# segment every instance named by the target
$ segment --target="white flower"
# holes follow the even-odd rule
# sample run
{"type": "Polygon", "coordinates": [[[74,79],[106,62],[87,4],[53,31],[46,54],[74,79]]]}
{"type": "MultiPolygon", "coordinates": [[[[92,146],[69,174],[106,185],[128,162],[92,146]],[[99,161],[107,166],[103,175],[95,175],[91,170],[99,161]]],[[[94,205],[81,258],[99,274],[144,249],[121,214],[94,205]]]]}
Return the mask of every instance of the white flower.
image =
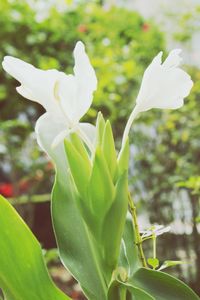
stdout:
{"type": "Polygon", "coordinates": [[[133,121],[138,114],[138,113],[143,112],[149,110],[153,108],[168,109],[175,109],[179,108],[184,105],[183,99],[189,94],[193,84],[192,80],[188,74],[178,67],[182,59],[179,55],[181,51],[180,49],[175,49],[170,52],[166,60],[162,64],[162,51],[154,58],[152,62],[145,71],[143,77],[142,82],[136,101],[136,105],[130,116],[128,121],[124,132],[122,144],[124,144],[128,135],[133,121]]]}
{"type": "Polygon", "coordinates": [[[93,98],[93,93],[97,87],[97,81],[95,73],[85,52],[85,48],[82,42],[79,41],[76,45],[74,51],[75,66],[74,67],[74,75],[66,75],[65,73],[54,70],[48,70],[46,71],[38,69],[31,65],[17,58],[6,56],[2,64],[4,69],[22,84],[16,89],[21,95],[30,100],[40,103],[46,110],[50,117],[46,118],[51,122],[55,122],[61,130],[51,143],[55,146],[61,141],[71,132],[76,131],[91,149],[92,148],[91,135],[93,135],[94,129],[91,124],[79,122],[83,115],[87,112],[91,105],[93,98]]]}
{"type": "Polygon", "coordinates": [[[153,236],[157,236],[162,235],[162,234],[170,231],[171,230],[170,226],[165,227],[162,225],[154,225],[152,226],[146,230],[142,231],[139,232],[143,235],[140,237],[144,238],[153,236]]]}

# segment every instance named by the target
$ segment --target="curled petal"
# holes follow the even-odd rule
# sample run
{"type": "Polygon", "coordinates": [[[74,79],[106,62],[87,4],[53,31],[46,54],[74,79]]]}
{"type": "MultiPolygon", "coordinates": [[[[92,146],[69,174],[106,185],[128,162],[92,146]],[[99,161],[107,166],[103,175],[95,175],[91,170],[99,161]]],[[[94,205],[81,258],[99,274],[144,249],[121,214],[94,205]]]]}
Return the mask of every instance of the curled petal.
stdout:
{"type": "Polygon", "coordinates": [[[73,75],[65,75],[60,78],[60,79],[58,83],[58,95],[61,107],[64,112],[65,116],[69,119],[69,122],[73,125],[79,122],[80,116],[79,108],[77,104],[77,99],[78,89],[75,78],[73,75]]]}
{"type": "Polygon", "coordinates": [[[182,59],[180,56],[181,49],[173,49],[169,54],[167,58],[163,64],[161,64],[162,60],[162,51],[154,58],[152,62],[147,68],[144,73],[141,86],[136,100],[136,105],[131,114],[126,125],[123,136],[122,143],[123,147],[128,136],[133,120],[137,117],[139,113],[149,110],[153,108],[168,109],[176,109],[182,107],[184,103],[184,98],[188,96],[193,85],[193,83],[189,75],[184,71],[178,67],[182,59]]]}
{"type": "Polygon", "coordinates": [[[58,168],[66,170],[67,166],[66,157],[64,149],[64,145],[65,144],[61,143],[54,148],[52,148],[52,144],[57,135],[61,132],[66,128],[64,123],[60,122],[52,117],[51,113],[45,113],[37,120],[35,130],[38,144],[39,144],[43,151],[45,151],[48,155],[54,162],[57,167],[58,168]]]}
{"type": "Polygon", "coordinates": [[[55,70],[49,70],[45,71],[38,69],[31,65],[17,58],[9,56],[6,56],[4,59],[2,64],[4,69],[8,73],[21,83],[21,86],[17,87],[17,91],[24,97],[28,99],[39,103],[48,111],[53,111],[57,110],[57,105],[55,99],[55,95],[54,91],[56,82],[62,73],[55,70]]]}
{"type": "Polygon", "coordinates": [[[74,51],[75,64],[74,69],[74,76],[72,75],[64,76],[60,77],[59,82],[59,96],[61,103],[61,105],[66,114],[73,124],[78,123],[82,116],[87,112],[91,105],[93,98],[93,93],[97,87],[97,81],[95,73],[93,68],[90,63],[88,56],[85,52],[85,48],[82,42],[79,41],[76,45],[74,51]]]}
{"type": "Polygon", "coordinates": [[[172,50],[163,64],[161,64],[161,53],[158,54],[146,70],[144,74],[141,86],[136,102],[139,112],[146,111],[152,108],[171,109],[175,109],[180,107],[184,104],[183,99],[189,94],[193,84],[192,80],[188,74],[178,67],[182,59],[179,55],[181,51],[180,49],[172,50]]]}
{"type": "Polygon", "coordinates": [[[96,135],[96,127],[93,125],[89,123],[79,123],[79,126],[81,129],[89,139],[90,140],[92,144],[94,144],[96,135]]]}
{"type": "Polygon", "coordinates": [[[175,49],[171,51],[166,59],[162,65],[162,66],[167,68],[174,67],[178,67],[180,64],[182,60],[182,58],[179,54],[183,51],[180,49],[175,49]]]}
{"type": "Polygon", "coordinates": [[[74,126],[71,128],[64,129],[58,133],[53,140],[51,145],[52,149],[56,148],[59,144],[63,142],[66,137],[71,133],[76,132],[85,143],[92,153],[94,150],[95,132],[96,134],[95,126],[89,123],[79,123],[78,125],[74,126]]]}
{"type": "Polygon", "coordinates": [[[80,85],[85,84],[83,83],[87,82],[89,86],[88,89],[89,90],[92,92],[96,90],[97,86],[97,79],[95,73],[95,72],[86,53],[84,44],[80,41],[76,44],[74,51],[75,64],[74,69],[74,73],[76,78],[79,82],[80,85]]]}

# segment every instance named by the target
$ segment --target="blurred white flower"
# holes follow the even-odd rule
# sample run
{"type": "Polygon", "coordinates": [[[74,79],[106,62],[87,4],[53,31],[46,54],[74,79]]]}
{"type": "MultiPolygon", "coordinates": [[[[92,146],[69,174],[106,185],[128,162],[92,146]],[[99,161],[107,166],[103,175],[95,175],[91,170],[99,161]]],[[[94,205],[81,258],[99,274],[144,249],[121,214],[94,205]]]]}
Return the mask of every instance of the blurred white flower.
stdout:
{"type": "Polygon", "coordinates": [[[146,230],[142,231],[140,231],[142,239],[147,237],[156,236],[162,235],[162,234],[170,231],[171,230],[170,226],[165,227],[162,225],[154,225],[152,226],[146,230]]]}
{"type": "Polygon", "coordinates": [[[22,96],[28,99],[39,103],[44,107],[51,118],[47,118],[59,125],[60,131],[53,141],[52,145],[55,146],[67,136],[71,132],[77,132],[87,145],[92,148],[91,135],[93,136],[94,128],[91,124],[79,122],[83,115],[87,112],[91,105],[93,98],[93,93],[97,87],[97,79],[93,68],[85,51],[85,47],[83,43],[79,41],[76,45],[74,51],[75,66],[74,67],[74,75],[66,75],[65,73],[54,70],[48,70],[46,71],[35,68],[34,66],[14,57],[6,56],[2,64],[4,69],[22,84],[16,89],[22,96]]]}
{"type": "Polygon", "coordinates": [[[124,132],[122,144],[124,144],[128,135],[133,121],[138,114],[145,111],[149,110],[153,108],[168,109],[176,109],[181,107],[184,103],[183,99],[189,94],[192,87],[193,83],[189,75],[184,71],[178,67],[182,59],[179,55],[181,51],[180,49],[176,49],[171,51],[165,61],[162,64],[162,51],[158,54],[147,68],[144,73],[141,86],[136,100],[136,105],[130,116],[128,121],[124,132]]]}

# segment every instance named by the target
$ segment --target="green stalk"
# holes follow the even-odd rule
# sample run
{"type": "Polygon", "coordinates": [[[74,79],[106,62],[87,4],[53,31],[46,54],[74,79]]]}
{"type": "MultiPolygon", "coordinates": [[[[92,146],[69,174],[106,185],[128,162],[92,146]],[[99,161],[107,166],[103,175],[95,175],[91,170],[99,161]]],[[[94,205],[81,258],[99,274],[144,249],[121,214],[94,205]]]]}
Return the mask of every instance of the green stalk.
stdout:
{"type": "Polygon", "coordinates": [[[125,287],[122,287],[122,289],[120,289],[120,300],[126,300],[126,295],[127,291],[125,287]]]}
{"type": "Polygon", "coordinates": [[[136,241],[135,241],[138,248],[139,257],[141,261],[142,265],[144,268],[148,268],[147,265],[146,260],[143,249],[142,244],[142,239],[140,234],[138,222],[137,218],[136,207],[132,198],[131,197],[130,193],[129,192],[128,197],[129,209],[132,216],[132,220],[135,231],[136,237],[136,241]]]}
{"type": "Polygon", "coordinates": [[[156,259],[156,235],[154,234],[152,235],[153,243],[153,258],[156,259]]]}

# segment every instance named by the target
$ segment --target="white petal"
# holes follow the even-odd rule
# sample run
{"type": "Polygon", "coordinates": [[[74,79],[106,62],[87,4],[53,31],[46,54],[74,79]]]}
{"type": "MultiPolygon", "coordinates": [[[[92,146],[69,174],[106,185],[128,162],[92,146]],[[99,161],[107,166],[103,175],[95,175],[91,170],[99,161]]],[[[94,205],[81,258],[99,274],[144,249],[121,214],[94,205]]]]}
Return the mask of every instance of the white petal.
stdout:
{"type": "Polygon", "coordinates": [[[81,129],[86,135],[92,144],[96,143],[95,142],[96,132],[96,127],[93,125],[89,123],[79,123],[79,126],[81,129]]]}
{"type": "Polygon", "coordinates": [[[22,85],[20,86],[19,86],[16,88],[17,92],[23,96],[25,98],[29,100],[35,101],[33,100],[34,98],[34,96],[31,90],[30,90],[26,87],[22,85]]]}
{"type": "Polygon", "coordinates": [[[170,226],[164,227],[163,225],[162,228],[161,228],[157,230],[157,229],[154,231],[157,237],[158,236],[164,234],[162,233],[167,233],[168,232],[172,229],[171,228],[170,226]]]}
{"type": "Polygon", "coordinates": [[[74,124],[79,122],[80,116],[79,108],[77,105],[77,101],[78,87],[74,76],[72,75],[65,75],[60,78],[58,85],[58,92],[61,106],[65,114],[69,120],[71,124],[74,124]]]}
{"type": "Polygon", "coordinates": [[[65,144],[61,143],[54,149],[52,147],[52,143],[56,136],[62,131],[66,129],[66,125],[61,122],[55,120],[50,113],[45,113],[37,120],[35,129],[38,143],[40,146],[49,156],[54,162],[59,170],[63,170],[65,173],[67,169],[67,164],[66,157],[64,149],[64,145],[65,144]]]}
{"type": "Polygon", "coordinates": [[[175,109],[179,108],[184,104],[183,100],[189,93],[192,87],[193,83],[188,74],[182,70],[177,68],[168,71],[160,75],[159,87],[154,93],[151,100],[150,101],[150,97],[148,102],[152,104],[152,108],[171,109],[175,109]]]}
{"type": "Polygon", "coordinates": [[[176,50],[171,51],[168,57],[163,65],[160,65],[158,56],[156,56],[156,61],[154,59],[151,65],[147,69],[144,74],[141,87],[136,101],[137,106],[140,112],[148,110],[152,108],[170,109],[174,109],[179,108],[184,104],[183,99],[189,94],[192,87],[193,83],[189,75],[181,69],[177,67],[181,60],[179,56],[180,50],[176,48],[176,50]]]}
{"type": "Polygon", "coordinates": [[[182,56],[181,58],[179,54],[183,51],[180,49],[175,49],[171,51],[166,59],[162,65],[164,67],[170,68],[171,67],[175,67],[179,66],[181,61],[182,61],[182,56]]]}
{"type": "Polygon", "coordinates": [[[78,81],[80,81],[80,84],[82,84],[88,81],[89,88],[92,92],[96,90],[97,86],[97,79],[95,73],[95,72],[86,53],[84,44],[80,41],[76,44],[74,51],[75,64],[74,69],[74,73],[78,81]]]}
{"type": "Polygon", "coordinates": [[[75,63],[74,70],[74,76],[70,75],[60,77],[59,84],[59,96],[61,103],[61,105],[65,113],[71,121],[72,124],[77,124],[83,115],[87,112],[91,105],[93,97],[93,93],[97,87],[97,81],[96,76],[94,70],[91,65],[88,57],[85,52],[85,48],[82,42],[78,42],[75,47],[74,52],[75,63]]]}
{"type": "Polygon", "coordinates": [[[94,69],[93,68],[87,55],[85,52],[85,48],[83,43],[79,41],[76,45],[74,51],[75,64],[74,68],[74,72],[78,87],[77,102],[77,107],[79,111],[79,118],[81,118],[88,110],[91,105],[93,98],[93,92],[96,90],[97,86],[97,80],[94,69]]]}
{"type": "Polygon", "coordinates": [[[66,137],[70,134],[70,130],[68,129],[64,129],[66,130],[61,131],[54,139],[51,146],[52,148],[53,149],[57,147],[61,142],[63,142],[66,137]]]}
{"type": "Polygon", "coordinates": [[[45,71],[35,68],[34,66],[14,57],[6,56],[2,64],[4,69],[12,76],[21,83],[21,86],[16,89],[20,94],[28,99],[39,103],[48,111],[53,111],[57,105],[55,102],[54,92],[55,84],[58,79],[62,73],[55,70],[49,70],[45,71]]]}
{"type": "Polygon", "coordinates": [[[75,47],[74,52],[75,63],[74,72],[75,75],[67,75],[60,77],[59,82],[59,86],[58,90],[59,96],[61,103],[62,108],[65,112],[65,113],[71,121],[72,124],[77,124],[81,118],[88,110],[91,105],[93,97],[93,93],[97,87],[97,81],[96,76],[94,70],[91,65],[88,57],[85,52],[85,48],[82,42],[78,42],[75,47]]]}
{"type": "Polygon", "coordinates": [[[160,75],[159,74],[161,71],[161,61],[163,53],[164,52],[159,52],[157,56],[153,59],[151,63],[147,68],[144,73],[142,80],[141,86],[136,100],[136,104],[138,104],[139,109],[141,112],[150,109],[149,106],[152,104],[150,103],[146,103],[148,102],[147,99],[150,98],[150,94],[153,94],[154,92],[155,79],[159,78],[160,75]]]}

